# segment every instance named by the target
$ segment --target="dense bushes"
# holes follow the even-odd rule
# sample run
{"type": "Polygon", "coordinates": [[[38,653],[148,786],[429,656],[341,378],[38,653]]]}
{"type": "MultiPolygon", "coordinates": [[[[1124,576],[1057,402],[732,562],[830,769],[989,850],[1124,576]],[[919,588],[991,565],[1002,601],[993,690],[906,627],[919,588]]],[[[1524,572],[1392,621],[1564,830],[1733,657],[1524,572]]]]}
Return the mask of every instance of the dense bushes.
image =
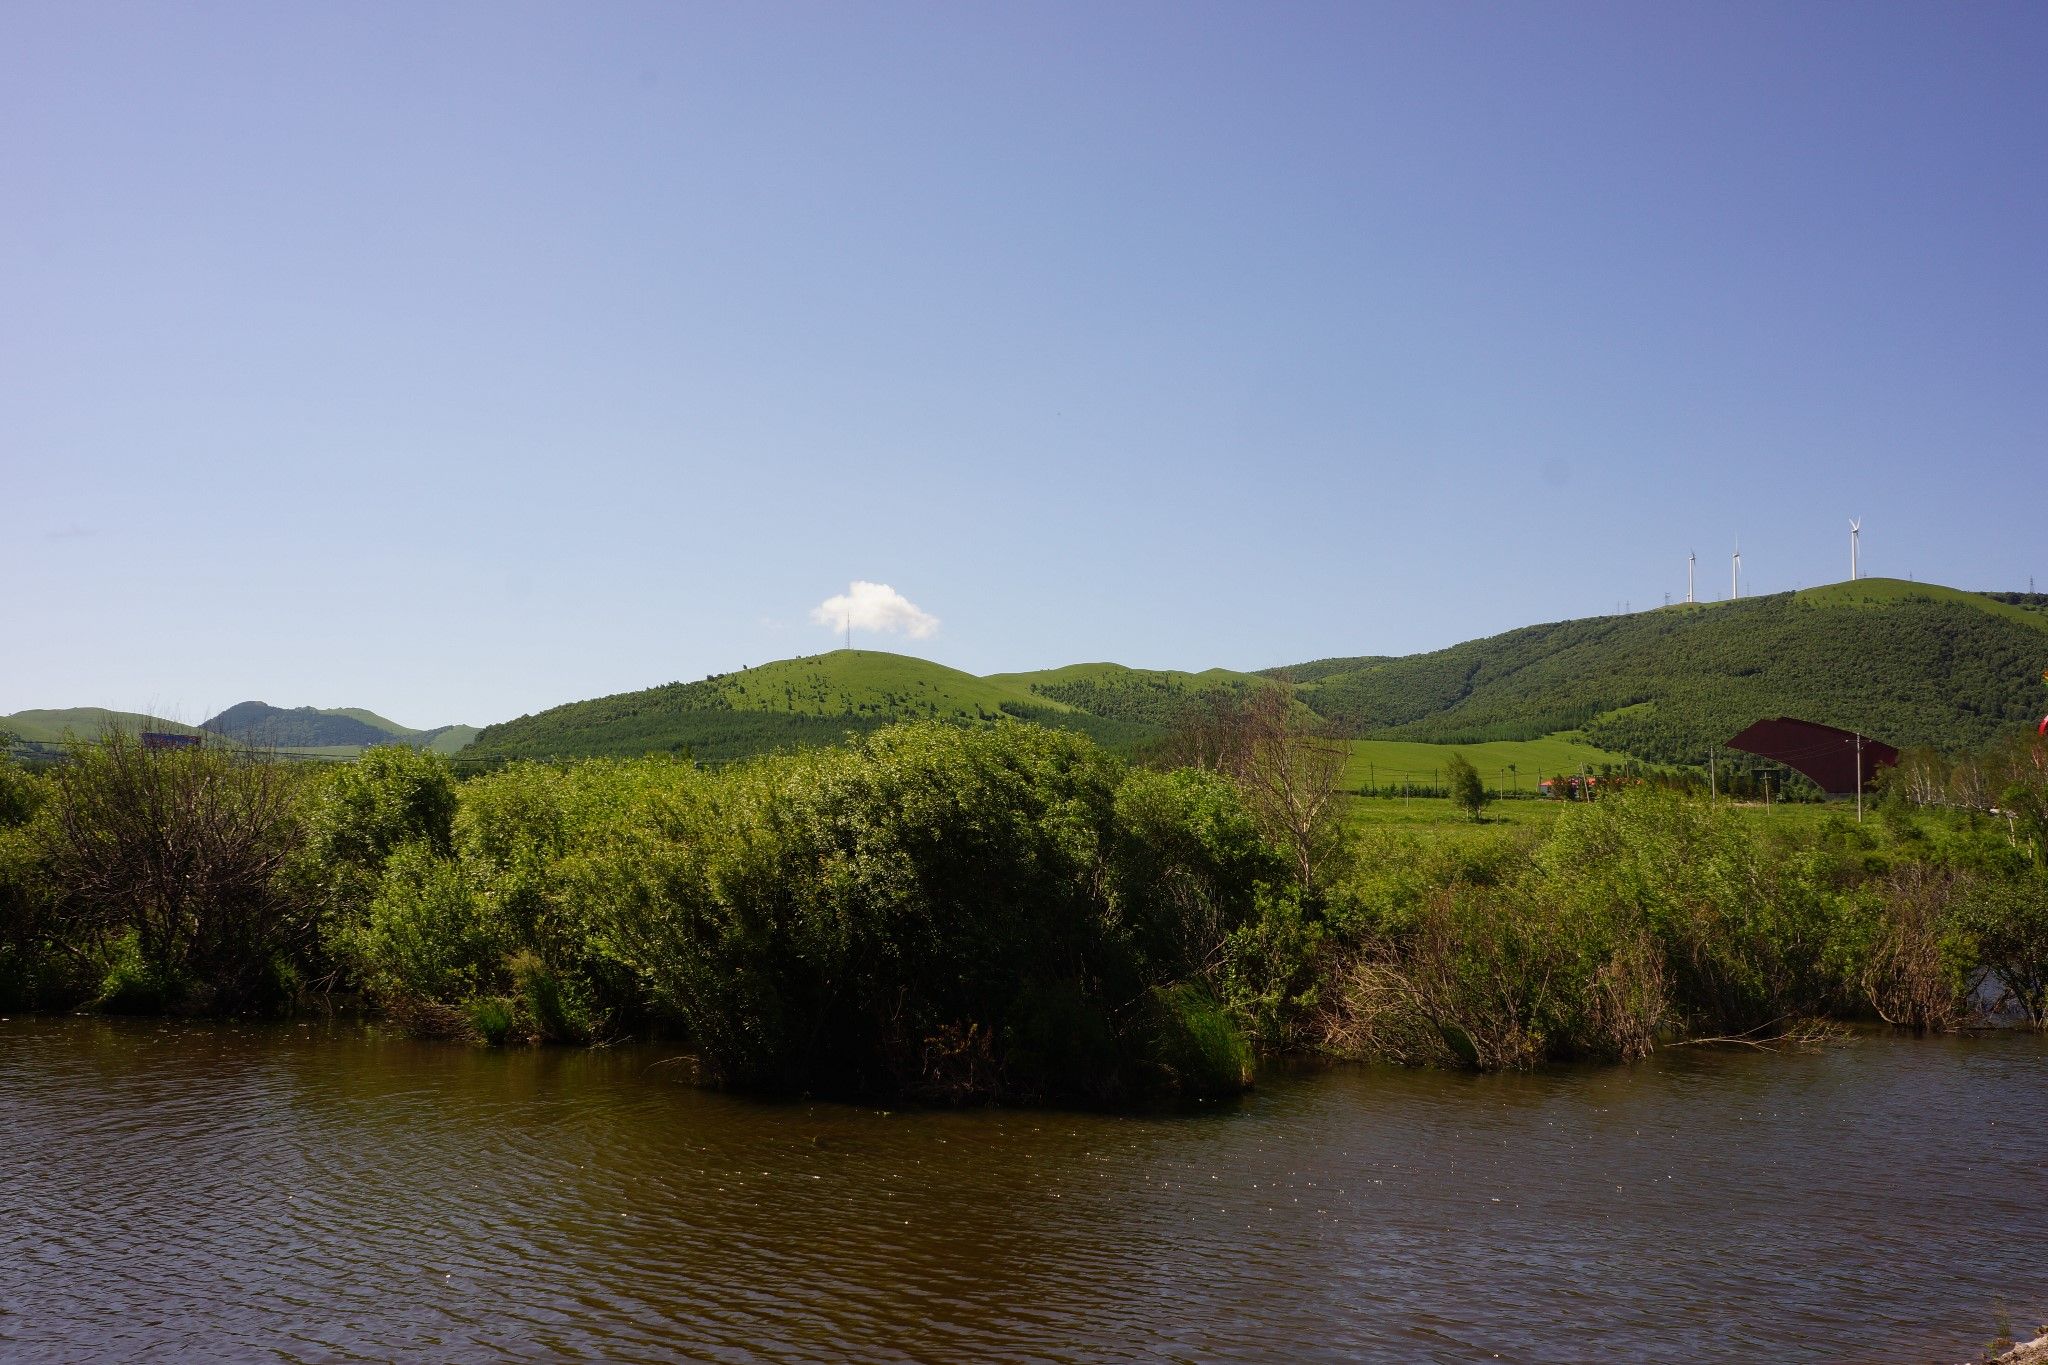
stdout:
{"type": "Polygon", "coordinates": [[[1162,1033],[1179,1029],[1193,1010],[1188,996],[1163,1009],[1150,992],[1199,980],[1218,969],[1223,942],[1252,912],[1258,880],[1276,867],[1220,781],[1194,774],[1128,774],[1080,738],[1017,725],[979,731],[929,724],[892,728],[853,748],[756,763],[702,780],[694,801],[662,803],[660,825],[586,868],[606,889],[592,899],[605,937],[697,1042],[705,1065],[734,1083],[781,1088],[910,1094],[949,1099],[1007,1096],[1120,1100],[1160,1086],[1189,1091],[1186,1068],[1161,1059],[1162,1033]]]}
{"type": "MultiPolygon", "coordinates": [[[[664,762],[519,765],[466,782],[444,846],[394,834],[373,893],[337,918],[331,944],[367,992],[416,1028],[574,1039],[626,1027],[667,1027],[688,1035],[711,1075],[747,1087],[964,1099],[1053,1097],[1111,1102],[1156,1093],[1209,1093],[1241,1086],[1246,1028],[1270,1016],[1307,963],[1274,969],[1266,941],[1237,935],[1257,923],[1286,871],[1228,782],[1211,774],[1130,771],[1081,738],[1016,724],[978,730],[926,723],[892,728],[852,747],[756,761],[715,772],[664,762]]],[[[359,813],[410,808],[381,789],[417,780],[407,755],[329,789],[315,825],[327,831],[384,825],[359,813]]],[[[329,834],[328,848],[367,847],[329,834]]]]}
{"type": "Polygon", "coordinates": [[[1450,854],[1380,848],[1340,891],[1330,913],[1344,929],[1331,953],[1316,1026],[1330,1051],[1416,1063],[1512,1068],[1546,1060],[1639,1058],[1660,1040],[1726,1037],[1767,1041],[1821,1017],[1874,1017],[1920,1029],[1953,1028],[1970,1018],[1984,967],[2023,1005],[2040,1002],[2048,951],[2048,877],[1968,836],[1945,848],[1909,821],[1889,823],[1881,834],[1831,817],[1814,837],[1763,838],[1737,814],[1671,794],[1637,790],[1568,809],[1541,844],[1512,836],[1450,854]]]}
{"type": "Polygon", "coordinates": [[[2037,1024],[2048,1021],[2048,887],[2037,838],[2015,821],[1914,813],[1896,796],[1867,827],[1833,816],[1782,835],[1685,795],[1635,788],[1561,811],[1551,832],[1477,833],[1431,844],[1357,832],[1310,884],[1237,779],[1216,771],[1133,769],[1079,736],[1010,722],[974,728],[927,723],[888,728],[852,745],[708,770],[666,759],[512,766],[457,784],[443,759],[394,748],[333,770],[262,764],[223,751],[148,752],[118,737],[41,776],[0,766],[0,1005],[232,1011],[274,1008],[299,991],[363,998],[412,1031],[499,1041],[587,1041],[656,1031],[687,1038],[710,1077],[752,1089],[920,1098],[1108,1103],[1228,1094],[1246,1085],[1253,1057],[1304,1048],[1418,1064],[1498,1068],[1568,1059],[1625,1061],[1677,1040],[1774,1037],[1812,1017],[1868,1017],[1925,1030],[1960,1026],[1996,997],[2037,1024]]]}

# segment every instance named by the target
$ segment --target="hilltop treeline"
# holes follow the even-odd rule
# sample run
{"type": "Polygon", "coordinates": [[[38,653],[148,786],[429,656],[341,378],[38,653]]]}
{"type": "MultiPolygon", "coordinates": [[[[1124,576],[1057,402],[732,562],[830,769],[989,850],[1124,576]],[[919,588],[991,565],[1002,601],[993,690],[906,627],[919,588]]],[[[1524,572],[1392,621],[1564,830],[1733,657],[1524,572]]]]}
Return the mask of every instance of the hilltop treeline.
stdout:
{"type": "MultiPolygon", "coordinates": [[[[72,763],[36,775],[0,767],[0,997],[4,1006],[258,1013],[356,997],[416,1032],[498,1041],[576,1042],[650,1033],[686,1039],[707,1076],[741,1088],[934,1100],[1119,1104],[1233,1093],[1260,1055],[1299,1050],[1442,1066],[1513,1067],[1566,1058],[1629,1060],[1673,1039],[1775,1036],[1801,1018],[1874,1017],[1935,1030],[1970,1020],[1987,966],[2013,1008],[2040,1022],[2048,1006],[2048,799],[2004,816],[1916,811],[1896,792],[1869,827],[1834,818],[1800,832],[1764,831],[1685,795],[1638,788],[1563,811],[1553,831],[1429,845],[1298,820],[1317,754],[1283,709],[1187,768],[1133,767],[1080,736],[1019,724],[890,726],[846,747],[709,768],[667,759],[515,765],[458,783],[444,759],[392,747],[338,769],[259,764],[229,752],[148,752],[118,734],[72,763]]],[[[2012,783],[2048,792],[2047,750],[2012,768],[2012,783]]]]}
{"type": "Polygon", "coordinates": [[[1930,596],[1900,595],[1871,606],[1848,606],[1790,594],[1529,627],[1435,652],[1398,659],[1327,660],[1292,668],[1304,701],[1346,734],[1452,743],[1534,738],[1565,730],[1579,730],[1594,744],[1653,762],[1696,763],[1713,747],[1759,718],[1785,714],[1875,735],[1901,747],[1924,744],[1950,753],[1976,748],[2026,720],[2035,706],[2048,633],[2014,613],[1946,591],[1930,596]]]}

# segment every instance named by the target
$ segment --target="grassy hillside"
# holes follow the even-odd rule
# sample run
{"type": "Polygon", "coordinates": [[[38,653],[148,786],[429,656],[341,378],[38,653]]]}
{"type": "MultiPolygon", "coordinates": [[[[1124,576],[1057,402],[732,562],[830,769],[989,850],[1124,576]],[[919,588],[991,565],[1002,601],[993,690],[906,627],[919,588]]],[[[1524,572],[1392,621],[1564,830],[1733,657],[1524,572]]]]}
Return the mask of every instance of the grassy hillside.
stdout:
{"type": "Polygon", "coordinates": [[[677,752],[711,763],[777,749],[826,744],[903,719],[930,718],[973,724],[992,723],[1005,716],[1083,730],[1108,743],[1129,742],[1129,727],[1105,721],[1016,683],[982,678],[924,660],[879,651],[843,650],[778,662],[739,672],[574,703],[483,729],[465,758],[539,757],[677,752]]]}
{"type": "Polygon", "coordinates": [[[69,739],[88,740],[96,738],[109,727],[132,733],[143,730],[185,734],[196,733],[198,728],[148,714],[115,711],[94,707],[26,710],[0,717],[0,729],[30,743],[53,744],[69,739]]]}
{"type": "Polygon", "coordinates": [[[406,736],[418,733],[376,713],[360,708],[327,708],[314,711],[317,716],[337,717],[355,721],[394,737],[406,736]]]}
{"type": "Polygon", "coordinates": [[[1430,653],[1393,659],[1324,660],[1290,669],[1302,699],[1348,734],[1443,743],[1536,738],[1574,729],[1597,747],[1660,762],[1697,762],[1709,747],[1758,718],[1783,713],[1856,729],[1899,745],[1976,746],[2023,723],[2039,708],[2040,670],[2048,660],[2048,616],[2014,602],[1932,586],[1874,579],[1803,592],[1532,626],[1430,653]]]}
{"type": "Polygon", "coordinates": [[[421,746],[430,752],[446,755],[452,755],[466,748],[480,732],[479,727],[467,725],[451,725],[420,733],[426,742],[421,746]]]}

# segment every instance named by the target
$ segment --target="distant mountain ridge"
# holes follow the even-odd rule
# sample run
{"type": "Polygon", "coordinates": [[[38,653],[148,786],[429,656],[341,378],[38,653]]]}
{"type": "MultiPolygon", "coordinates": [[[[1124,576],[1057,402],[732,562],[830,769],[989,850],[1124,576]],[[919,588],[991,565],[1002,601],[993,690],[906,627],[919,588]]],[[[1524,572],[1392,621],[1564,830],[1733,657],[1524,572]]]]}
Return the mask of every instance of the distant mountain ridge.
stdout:
{"type": "Polygon", "coordinates": [[[252,747],[297,750],[361,748],[394,743],[435,752],[453,753],[468,744],[477,732],[475,727],[456,725],[415,731],[374,713],[360,708],[280,708],[255,699],[236,704],[201,724],[201,729],[252,747]]]}
{"type": "Polygon", "coordinates": [[[450,755],[474,739],[476,727],[455,724],[417,732],[365,710],[347,708],[326,710],[304,707],[287,710],[252,700],[233,706],[197,727],[147,713],[124,712],[92,707],[27,710],[0,717],[0,731],[39,749],[95,739],[110,729],[132,734],[144,731],[215,735],[239,745],[292,752],[314,752],[338,758],[372,745],[397,743],[450,755]]]}

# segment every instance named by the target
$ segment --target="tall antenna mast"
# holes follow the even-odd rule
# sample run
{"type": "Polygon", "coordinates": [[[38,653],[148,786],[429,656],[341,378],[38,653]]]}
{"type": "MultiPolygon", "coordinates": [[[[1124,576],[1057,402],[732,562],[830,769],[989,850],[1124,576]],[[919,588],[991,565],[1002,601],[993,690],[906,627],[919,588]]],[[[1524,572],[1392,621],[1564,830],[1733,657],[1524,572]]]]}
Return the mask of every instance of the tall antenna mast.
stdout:
{"type": "Polygon", "coordinates": [[[1688,584],[1686,600],[1688,604],[1696,603],[1695,585],[1696,554],[1689,550],[1688,559],[1688,584]]]}
{"type": "Polygon", "coordinates": [[[1851,559],[1851,581],[1856,581],[1860,576],[1859,553],[1860,519],[1852,518],[1849,522],[1850,527],[1851,559]]]}
{"type": "Polygon", "coordinates": [[[849,651],[851,646],[850,623],[850,610],[844,614],[845,636],[846,647],[849,651]]]}

